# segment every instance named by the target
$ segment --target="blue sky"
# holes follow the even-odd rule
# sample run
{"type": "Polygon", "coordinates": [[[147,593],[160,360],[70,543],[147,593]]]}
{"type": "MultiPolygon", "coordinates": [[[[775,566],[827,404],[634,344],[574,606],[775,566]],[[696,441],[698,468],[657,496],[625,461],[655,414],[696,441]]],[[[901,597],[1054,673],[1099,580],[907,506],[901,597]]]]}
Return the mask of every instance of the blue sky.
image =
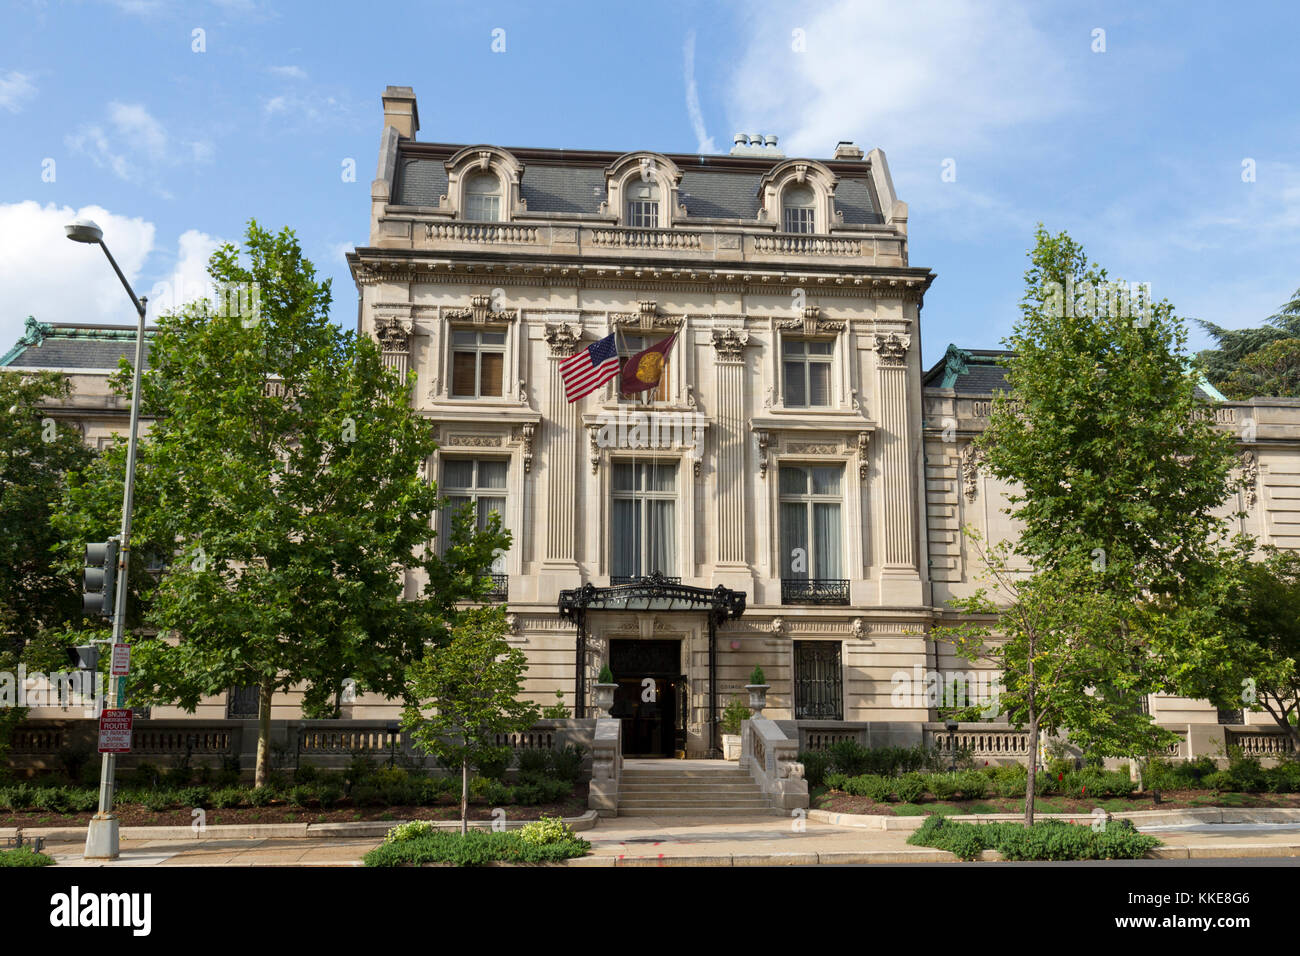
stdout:
{"type": "Polygon", "coordinates": [[[239,238],[249,216],[269,226],[292,225],[321,272],[334,278],[334,318],[352,326],[357,303],[342,252],[365,241],[381,123],[380,93],[387,84],[412,85],[418,93],[422,140],[674,152],[726,150],[735,131],[778,135],[787,155],[827,156],[840,138],[886,151],[899,195],[910,207],[911,263],[937,272],[922,317],[925,362],[933,363],[951,340],[968,347],[997,347],[1014,322],[1033,225],[1068,231],[1115,276],[1147,282],[1185,314],[1235,327],[1260,323],[1300,287],[1300,63],[1294,52],[1300,4],[915,2],[581,4],[476,2],[353,4],[235,1],[8,2],[0,47],[0,350],[15,340],[27,313],[46,320],[131,321],[130,306],[94,250],[65,241],[60,227],[72,211],[89,211],[140,290],[174,302],[195,286],[214,241],[239,238]],[[347,159],[356,160],[356,182],[340,175],[347,159]],[[505,52],[491,51],[497,28],[504,30],[505,52]]]}

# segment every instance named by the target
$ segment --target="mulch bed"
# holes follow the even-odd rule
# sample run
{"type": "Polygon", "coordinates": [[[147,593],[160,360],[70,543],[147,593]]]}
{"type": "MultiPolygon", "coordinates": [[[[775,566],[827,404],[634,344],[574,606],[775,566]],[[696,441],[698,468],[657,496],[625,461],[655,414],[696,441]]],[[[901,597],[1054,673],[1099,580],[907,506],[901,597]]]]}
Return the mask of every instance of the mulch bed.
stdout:
{"type": "MultiPolygon", "coordinates": [[[[1121,798],[1082,799],[1066,797],[1039,797],[1036,803],[1036,813],[1054,813],[1088,814],[1099,805],[1112,812],[1144,810],[1219,807],[1244,808],[1300,808],[1300,794],[1247,793],[1218,793],[1207,790],[1184,790],[1180,791],[1162,791],[1160,804],[1156,805],[1149,797],[1141,799],[1121,798]]],[[[900,807],[917,808],[924,813],[939,812],[961,814],[992,813],[1023,813],[1025,799],[994,797],[973,801],[937,801],[929,799],[906,805],[895,802],[879,803],[865,797],[832,790],[813,800],[814,808],[839,813],[867,815],[911,815],[897,812],[900,807]]]]}
{"type": "MultiPolygon", "coordinates": [[[[345,799],[329,811],[316,807],[294,807],[280,801],[267,807],[206,810],[206,826],[290,823],[332,823],[374,821],[433,820],[459,820],[459,802],[451,800],[433,806],[351,807],[345,799]]],[[[576,785],[572,796],[554,803],[525,806],[503,806],[507,820],[534,820],[544,816],[575,817],[588,810],[587,784],[576,785]]],[[[113,807],[121,826],[191,826],[194,820],[188,807],[156,812],[132,803],[113,807]]],[[[92,816],[92,812],[59,814],[46,811],[25,811],[20,813],[0,812],[0,827],[17,827],[30,828],[86,825],[92,816]]],[[[468,817],[472,820],[491,820],[494,806],[470,803],[468,817]]]]}

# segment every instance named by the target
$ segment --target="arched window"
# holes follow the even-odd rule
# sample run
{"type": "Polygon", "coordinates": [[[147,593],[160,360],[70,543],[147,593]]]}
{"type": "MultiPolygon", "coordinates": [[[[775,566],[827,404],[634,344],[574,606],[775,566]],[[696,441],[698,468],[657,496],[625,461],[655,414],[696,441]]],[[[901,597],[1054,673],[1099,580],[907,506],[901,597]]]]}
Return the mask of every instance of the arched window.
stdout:
{"type": "Polygon", "coordinates": [[[791,233],[815,233],[815,193],[812,187],[807,185],[793,185],[783,191],[782,200],[782,213],[783,231],[791,233]]]}
{"type": "Polygon", "coordinates": [[[465,203],[464,218],[471,221],[494,222],[500,221],[501,205],[501,185],[498,176],[489,172],[479,172],[472,175],[468,180],[465,187],[465,203]]]}
{"type": "Polygon", "coordinates": [[[627,180],[624,190],[626,198],[625,207],[625,225],[634,228],[659,228],[659,189],[656,183],[637,177],[627,180]]]}

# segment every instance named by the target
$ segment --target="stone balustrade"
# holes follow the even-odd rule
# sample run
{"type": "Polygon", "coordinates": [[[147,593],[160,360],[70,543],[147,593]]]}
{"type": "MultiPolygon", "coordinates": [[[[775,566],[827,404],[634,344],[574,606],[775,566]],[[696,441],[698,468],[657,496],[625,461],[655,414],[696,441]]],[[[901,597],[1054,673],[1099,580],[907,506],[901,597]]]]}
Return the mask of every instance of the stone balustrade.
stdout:
{"type": "Polygon", "coordinates": [[[1030,735],[1027,729],[1019,730],[1007,725],[990,725],[972,724],[959,725],[955,732],[950,732],[943,724],[929,723],[924,727],[924,741],[926,746],[934,748],[943,754],[966,751],[972,757],[979,760],[988,759],[1024,761],[1030,757],[1030,735]]]}
{"type": "Polygon", "coordinates": [[[592,749],[592,767],[589,788],[589,809],[597,811],[600,816],[617,816],[619,796],[623,765],[621,734],[622,730],[622,720],[615,718],[596,718],[592,749]]]}
{"type": "Polygon", "coordinates": [[[1282,758],[1295,752],[1294,744],[1290,737],[1278,730],[1265,731],[1252,728],[1251,730],[1239,730],[1231,729],[1225,730],[1225,742],[1228,747],[1240,747],[1244,754],[1261,758],[1282,758]]]}
{"type": "Polygon", "coordinates": [[[808,787],[804,775],[804,766],[798,761],[799,739],[788,737],[776,723],[765,717],[754,717],[742,723],[742,742],[741,767],[747,768],[775,808],[783,810],[806,809],[809,805],[808,787]]]}

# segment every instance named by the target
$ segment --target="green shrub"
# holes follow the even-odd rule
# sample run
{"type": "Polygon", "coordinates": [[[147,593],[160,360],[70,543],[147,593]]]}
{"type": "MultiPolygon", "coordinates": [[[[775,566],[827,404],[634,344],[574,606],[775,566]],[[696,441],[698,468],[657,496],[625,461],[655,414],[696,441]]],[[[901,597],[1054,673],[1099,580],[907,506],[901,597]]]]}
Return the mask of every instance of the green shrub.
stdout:
{"type": "Polygon", "coordinates": [[[336,806],[343,795],[342,787],[338,784],[330,781],[323,781],[314,784],[315,798],[322,809],[330,809],[336,806]]]}
{"type": "Polygon", "coordinates": [[[834,790],[844,791],[846,783],[849,778],[844,774],[837,771],[831,771],[824,774],[824,782],[827,787],[834,790]]]}
{"type": "Polygon", "coordinates": [[[959,791],[959,776],[955,773],[932,773],[925,776],[925,783],[928,790],[937,800],[953,800],[959,791]]]}
{"type": "Polygon", "coordinates": [[[1267,777],[1257,757],[1244,755],[1239,748],[1233,747],[1230,752],[1230,759],[1226,774],[1232,790],[1243,792],[1259,792],[1267,789],[1267,777]]]}
{"type": "Polygon", "coordinates": [[[887,802],[892,799],[894,790],[894,781],[890,778],[872,774],[866,774],[853,777],[846,780],[843,788],[845,792],[854,795],[867,797],[875,802],[887,802]]]}
{"type": "Polygon", "coordinates": [[[384,843],[400,843],[431,835],[437,831],[435,825],[427,821],[412,821],[390,828],[385,837],[384,843]]]}
{"type": "Polygon", "coordinates": [[[598,674],[597,683],[608,684],[614,683],[614,677],[608,664],[603,664],[598,674]]]}
{"type": "Polygon", "coordinates": [[[462,866],[475,866],[497,861],[524,863],[553,862],[585,855],[591,844],[576,838],[540,844],[525,841],[520,831],[497,832],[472,830],[463,837],[458,832],[435,832],[396,842],[386,842],[368,853],[364,858],[365,866],[376,867],[411,865],[439,862],[462,866]]]}
{"type": "Polygon", "coordinates": [[[151,790],[143,791],[141,802],[146,809],[152,812],[162,812],[171,808],[173,801],[171,791],[157,790],[151,790]]]}
{"type": "Polygon", "coordinates": [[[98,807],[99,794],[98,789],[83,787],[69,790],[68,794],[70,809],[74,812],[82,813],[95,811],[98,807]]]}
{"type": "Polygon", "coordinates": [[[578,781],[581,776],[586,751],[583,747],[575,745],[568,745],[563,748],[558,748],[550,752],[550,765],[552,771],[558,779],[565,781],[572,785],[578,781]]]}
{"type": "Polygon", "coordinates": [[[899,778],[894,781],[894,792],[900,802],[907,803],[915,803],[926,793],[926,785],[924,779],[918,773],[909,773],[899,778]]]}
{"type": "Polygon", "coordinates": [[[543,816],[539,820],[527,823],[519,831],[519,837],[525,843],[535,846],[541,846],[578,841],[578,839],[572,828],[561,819],[543,816]]]}
{"type": "Polygon", "coordinates": [[[27,846],[23,846],[14,849],[0,850],[0,867],[41,867],[53,864],[54,860],[50,857],[36,851],[27,846]]]}
{"type": "Polygon", "coordinates": [[[1036,822],[1031,829],[1011,822],[983,824],[954,823],[932,814],[908,839],[909,844],[946,850],[965,860],[975,859],[983,849],[996,849],[1008,860],[1052,860],[1139,859],[1161,843],[1158,839],[1137,832],[1130,821],[1111,820],[1100,830],[1053,820],[1036,822]]]}
{"type": "Polygon", "coordinates": [[[314,786],[303,784],[298,784],[289,789],[287,794],[289,805],[296,807],[307,807],[314,804],[317,798],[314,786]]]}
{"type": "Polygon", "coordinates": [[[160,783],[160,772],[154,764],[146,761],[138,764],[131,772],[128,778],[131,784],[140,788],[156,788],[160,783]]]}
{"type": "Polygon", "coordinates": [[[553,704],[542,707],[541,716],[545,719],[568,719],[570,715],[568,707],[564,703],[564,692],[557,689],[556,694],[557,701],[553,704]]]}
{"type": "Polygon", "coordinates": [[[212,807],[222,809],[236,808],[242,806],[244,799],[244,791],[239,788],[222,788],[212,793],[212,807]]]}
{"type": "Polygon", "coordinates": [[[480,776],[494,780],[499,780],[503,778],[508,767],[510,756],[509,748],[501,747],[482,754],[478,757],[474,766],[480,776]]]}
{"type": "Polygon", "coordinates": [[[67,792],[62,787],[41,787],[35,789],[32,796],[31,809],[36,810],[41,810],[53,813],[65,813],[71,808],[67,792]]]}
{"type": "Polygon", "coordinates": [[[869,751],[852,740],[844,740],[834,744],[829,748],[830,762],[833,768],[850,777],[855,777],[867,772],[869,759],[869,751]]]}
{"type": "Polygon", "coordinates": [[[963,797],[968,800],[981,800],[987,795],[989,788],[988,778],[977,770],[966,770],[955,775],[957,784],[963,797]]]}
{"type": "Polygon", "coordinates": [[[741,723],[752,716],[752,712],[742,701],[738,696],[733,696],[727,703],[722,713],[721,720],[721,733],[728,735],[740,735],[742,730],[741,723]]]}
{"type": "Polygon", "coordinates": [[[368,783],[363,783],[354,786],[351,790],[350,795],[353,805],[360,807],[379,805],[386,802],[381,791],[376,787],[368,783]]]}
{"type": "Polygon", "coordinates": [[[823,751],[801,751],[798,755],[798,761],[804,766],[804,778],[810,788],[821,786],[826,783],[826,776],[831,763],[830,755],[823,751]]]}
{"type": "Polygon", "coordinates": [[[195,786],[185,788],[175,791],[175,798],[182,807],[193,808],[205,808],[210,806],[211,792],[209,787],[195,786]]]}
{"type": "Polygon", "coordinates": [[[159,786],[175,789],[185,788],[190,784],[193,778],[193,771],[186,764],[164,771],[161,775],[159,786]]]}
{"type": "Polygon", "coordinates": [[[764,672],[760,666],[756,665],[751,673],[749,680],[749,685],[763,685],[767,683],[764,672]]]}
{"type": "Polygon", "coordinates": [[[309,761],[301,761],[294,772],[294,782],[300,784],[308,784],[316,782],[319,777],[319,772],[315,765],[309,761]]]}
{"type": "Polygon", "coordinates": [[[0,809],[11,811],[21,811],[31,807],[35,789],[24,783],[20,783],[6,788],[0,788],[0,809]]]}
{"type": "Polygon", "coordinates": [[[542,774],[546,772],[550,763],[550,751],[538,749],[525,749],[518,752],[518,766],[521,774],[531,773],[542,774]]]}
{"type": "Polygon", "coordinates": [[[278,795],[274,787],[267,786],[259,786],[248,791],[246,799],[250,806],[255,807],[265,807],[271,805],[278,795]]]}
{"type": "Polygon", "coordinates": [[[1277,793],[1300,792],[1300,761],[1294,760],[1289,760],[1281,763],[1277,766],[1264,771],[1265,782],[1268,790],[1277,793]]]}
{"type": "Polygon", "coordinates": [[[1027,787],[1027,769],[1018,765],[997,768],[992,778],[992,786],[998,795],[1005,798],[1024,797],[1027,787]]]}

